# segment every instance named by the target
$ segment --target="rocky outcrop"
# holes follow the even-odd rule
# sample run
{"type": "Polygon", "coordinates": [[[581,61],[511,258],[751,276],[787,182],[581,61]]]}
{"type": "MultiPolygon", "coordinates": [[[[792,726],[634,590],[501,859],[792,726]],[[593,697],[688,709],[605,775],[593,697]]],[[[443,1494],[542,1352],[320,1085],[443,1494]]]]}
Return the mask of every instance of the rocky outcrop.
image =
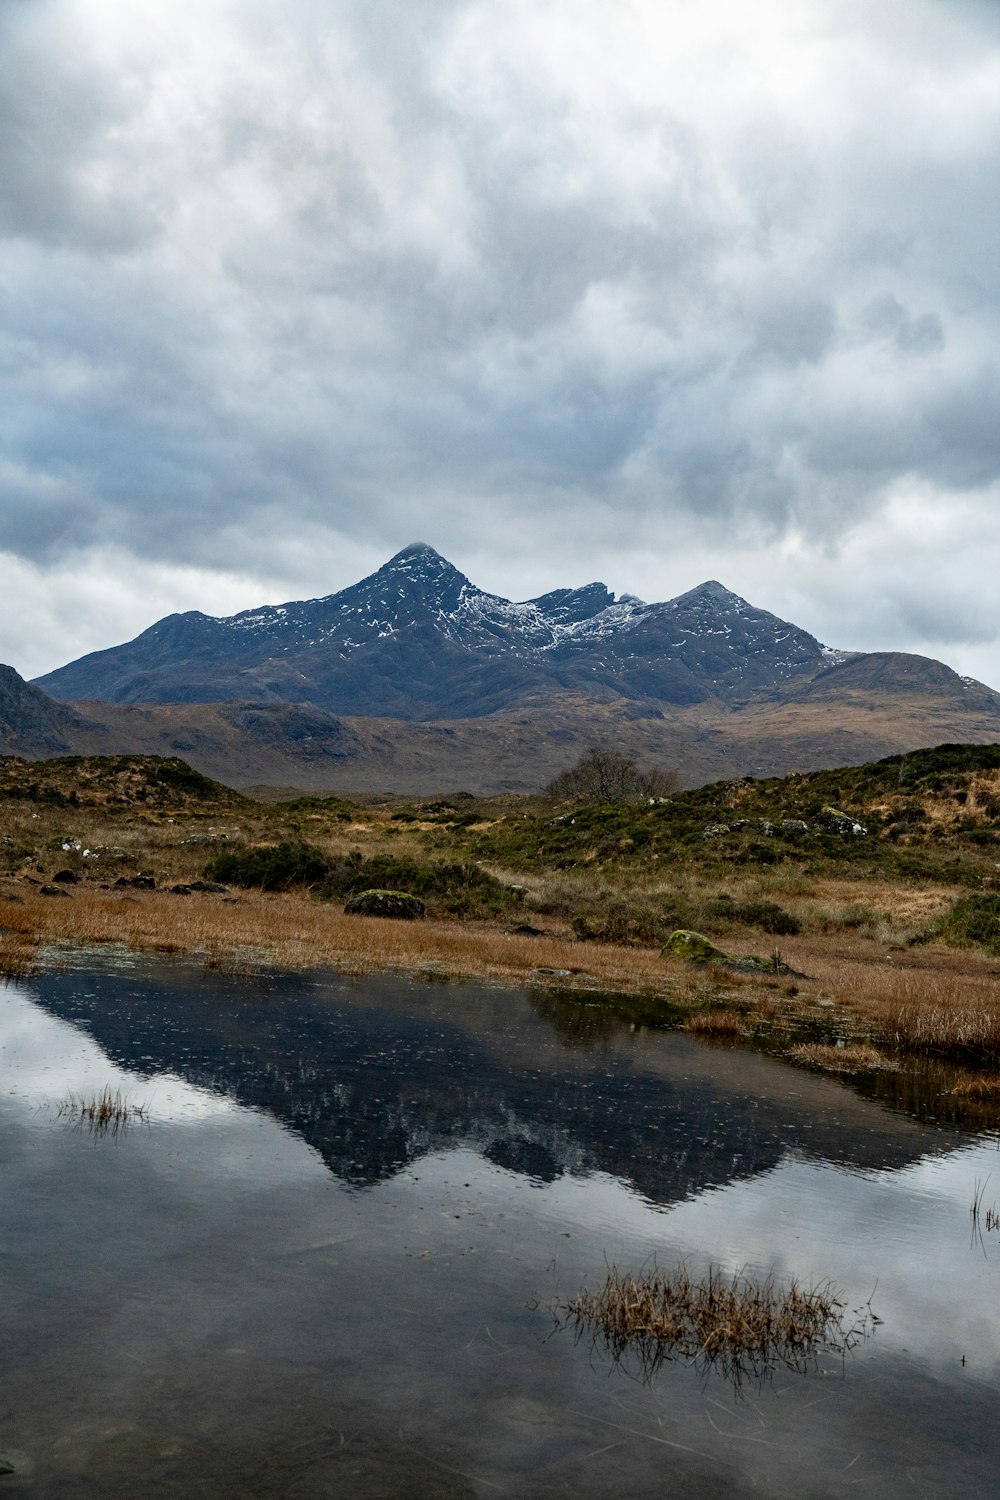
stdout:
{"type": "Polygon", "coordinates": [[[345,913],[410,920],[422,917],[425,913],[424,903],[418,898],[406,892],[378,889],[370,889],[358,893],[348,900],[344,908],[345,913]]]}

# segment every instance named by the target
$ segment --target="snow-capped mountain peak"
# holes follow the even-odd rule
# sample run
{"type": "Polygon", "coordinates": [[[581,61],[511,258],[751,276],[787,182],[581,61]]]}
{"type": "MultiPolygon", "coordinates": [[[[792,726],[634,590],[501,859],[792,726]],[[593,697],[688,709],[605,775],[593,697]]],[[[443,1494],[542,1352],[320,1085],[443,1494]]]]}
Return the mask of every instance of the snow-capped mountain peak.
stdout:
{"type": "Polygon", "coordinates": [[[616,597],[602,581],[557,590],[519,603],[484,591],[426,543],[412,543],[355,585],[323,598],[266,606],[223,619],[192,612],[160,621],[131,643],[81,659],[39,681],[57,698],[107,698],[117,702],[190,701],[249,698],[310,703],[327,711],[418,718],[483,713],[547,690],[641,698],[664,702],[739,701],[824,665],[821,647],[809,634],[753,606],[714,579],[663,603],[645,603],[631,594],[616,597]]]}

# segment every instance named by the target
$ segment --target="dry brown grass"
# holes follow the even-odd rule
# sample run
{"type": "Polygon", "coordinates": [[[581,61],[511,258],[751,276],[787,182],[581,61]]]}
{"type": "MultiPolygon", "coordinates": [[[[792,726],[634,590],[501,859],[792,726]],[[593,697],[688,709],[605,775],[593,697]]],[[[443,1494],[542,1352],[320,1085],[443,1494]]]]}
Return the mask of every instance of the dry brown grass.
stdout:
{"type": "Polygon", "coordinates": [[[20,982],[29,978],[38,971],[38,943],[32,935],[16,932],[7,932],[0,940],[0,980],[20,982]]]}
{"type": "Polygon", "coordinates": [[[612,1267],[602,1288],[585,1292],[565,1306],[579,1333],[593,1332],[616,1361],[634,1351],[646,1376],[666,1360],[680,1358],[719,1368],[724,1374],[738,1379],[748,1372],[758,1376],[779,1366],[803,1370],[823,1351],[843,1352],[867,1332],[867,1319],[850,1328],[843,1321],[844,1302],[829,1283],[804,1289],[795,1280],[778,1287],[771,1276],[757,1282],[745,1270],[728,1275],[713,1267],[701,1280],[694,1279],[684,1262],[670,1272],[627,1276],[612,1267]]]}
{"type": "MultiPolygon", "coordinates": [[[[886,1049],[1000,1055],[1000,962],[974,953],[929,945],[889,952],[861,931],[818,932],[781,940],[782,955],[792,968],[810,977],[789,985],[748,975],[706,971],[660,956],[658,949],[577,942],[547,918],[552,936],[519,936],[487,922],[429,920],[417,923],[344,915],[337,904],[320,902],[304,894],[270,895],[254,892],[233,897],[105,890],[89,880],[73,888],[71,900],[41,897],[38,887],[17,879],[0,892],[0,922],[8,931],[0,940],[0,974],[21,978],[31,972],[39,943],[119,944],[134,950],[202,953],[208,966],[244,972],[264,966],[292,968],[335,966],[360,972],[388,969],[482,977],[499,981],[588,986],[637,995],[662,995],[703,1014],[691,1019],[693,1032],[720,1037],[780,1015],[833,1021],[854,1040],[886,1049]]],[[[740,946],[764,954],[771,940],[763,937],[740,946]]],[[[900,911],[914,895],[902,893],[900,911]]]]}
{"type": "Polygon", "coordinates": [[[1000,1056],[1000,961],[969,951],[952,950],[931,945],[908,951],[877,951],[860,935],[832,937],[804,937],[787,941],[787,957],[794,967],[810,975],[813,981],[799,997],[805,1009],[824,999],[834,1001],[831,1014],[839,1014],[859,1037],[885,1047],[921,1052],[965,1052],[1000,1056]]]}
{"type": "Polygon", "coordinates": [[[840,1045],[819,1043],[802,1043],[790,1048],[786,1055],[794,1060],[832,1072],[848,1073],[899,1068],[897,1061],[886,1056],[871,1044],[851,1042],[840,1045]]]}
{"type": "Polygon", "coordinates": [[[729,1010],[715,1008],[696,1012],[684,1024],[684,1029],[692,1032],[699,1036],[719,1040],[732,1040],[739,1037],[744,1031],[744,1022],[739,1015],[729,1010]]]}
{"type": "Polygon", "coordinates": [[[211,896],[178,897],[164,892],[108,892],[86,887],[74,890],[73,899],[56,901],[33,892],[15,907],[0,902],[0,921],[40,943],[117,944],[139,951],[203,953],[210,967],[243,969],[264,964],[286,968],[337,966],[357,970],[431,970],[455,976],[477,975],[497,980],[593,984],[613,990],[650,994],[669,986],[658,952],[579,945],[570,939],[518,936],[488,923],[429,921],[415,923],[343,914],[339,907],[303,896],[249,893],[234,900],[211,896]]]}
{"type": "Polygon", "coordinates": [[[962,1079],[950,1090],[954,1095],[976,1100],[1000,1100],[1000,1073],[983,1074],[973,1075],[962,1079]]]}

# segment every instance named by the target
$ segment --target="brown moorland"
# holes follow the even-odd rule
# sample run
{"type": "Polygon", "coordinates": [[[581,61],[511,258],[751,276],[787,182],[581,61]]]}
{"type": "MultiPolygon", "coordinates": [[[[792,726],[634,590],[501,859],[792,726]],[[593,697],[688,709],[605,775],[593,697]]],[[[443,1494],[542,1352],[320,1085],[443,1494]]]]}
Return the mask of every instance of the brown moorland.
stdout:
{"type": "MultiPolygon", "coordinates": [[[[585,1003],[615,1003],[638,1024],[678,1024],[719,1039],[752,1036],[818,1069],[830,1065],[830,1055],[801,1048],[831,1048],[865,1069],[864,1057],[936,1056],[994,1071],[1000,1055],[1000,833],[1000,751],[995,747],[942,747],[870,766],[764,782],[732,781],[637,806],[560,807],[543,798],[305,798],[266,804],[218,787],[177,760],[129,757],[0,762],[0,968],[11,977],[25,974],[40,951],[57,963],[59,945],[120,944],[135,950],[198,953],[207,966],[232,968],[335,966],[354,971],[386,968],[560,987],[580,992],[585,1003]],[[344,914],[342,894],[366,881],[416,891],[427,904],[428,919],[406,923],[344,914]],[[664,940],[679,925],[704,932],[726,952],[779,959],[771,974],[687,964],[662,952],[664,940]],[[304,875],[282,888],[246,871],[274,867],[280,850],[292,851],[304,875]]],[[[995,1109],[998,1094],[957,1074],[953,1087],[995,1109]]]]}

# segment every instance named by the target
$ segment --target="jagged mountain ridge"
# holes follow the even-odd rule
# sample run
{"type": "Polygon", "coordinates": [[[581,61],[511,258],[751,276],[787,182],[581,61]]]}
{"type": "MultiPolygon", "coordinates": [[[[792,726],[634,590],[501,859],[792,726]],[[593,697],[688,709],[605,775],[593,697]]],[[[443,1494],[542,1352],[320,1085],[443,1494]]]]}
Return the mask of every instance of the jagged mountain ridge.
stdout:
{"type": "Polygon", "coordinates": [[[56,700],[100,699],[119,704],[232,700],[305,703],[335,714],[386,716],[416,721],[488,715],[562,693],[684,706],[715,700],[732,705],[825,667],[830,654],[807,632],[755,607],[712,580],[668,602],[648,604],[627,594],[617,598],[601,583],[557,590],[519,604],[480,589],[431,547],[417,543],[404,549],[370,577],[329,597],[253,609],[224,619],[195,611],[166,617],[124,645],[93,653],[35,680],[56,700]]]}
{"type": "Polygon", "coordinates": [[[460,786],[481,792],[536,790],[590,745],[611,742],[645,762],[675,766],[688,786],[743,771],[759,775],[855,763],[944,741],[1000,741],[1000,695],[931,659],[900,653],[833,652],[801,629],[755,607],[713,580],[659,605],[613,595],[599,582],[515,603],[479,589],[432,548],[408,546],[368,579],[326,598],[265,607],[222,619],[196,612],[166,617],[126,644],[82,658],[28,686],[10,668],[0,682],[0,753],[27,755],[143,753],[182,756],[198,769],[229,784],[420,793],[460,786]]]}

